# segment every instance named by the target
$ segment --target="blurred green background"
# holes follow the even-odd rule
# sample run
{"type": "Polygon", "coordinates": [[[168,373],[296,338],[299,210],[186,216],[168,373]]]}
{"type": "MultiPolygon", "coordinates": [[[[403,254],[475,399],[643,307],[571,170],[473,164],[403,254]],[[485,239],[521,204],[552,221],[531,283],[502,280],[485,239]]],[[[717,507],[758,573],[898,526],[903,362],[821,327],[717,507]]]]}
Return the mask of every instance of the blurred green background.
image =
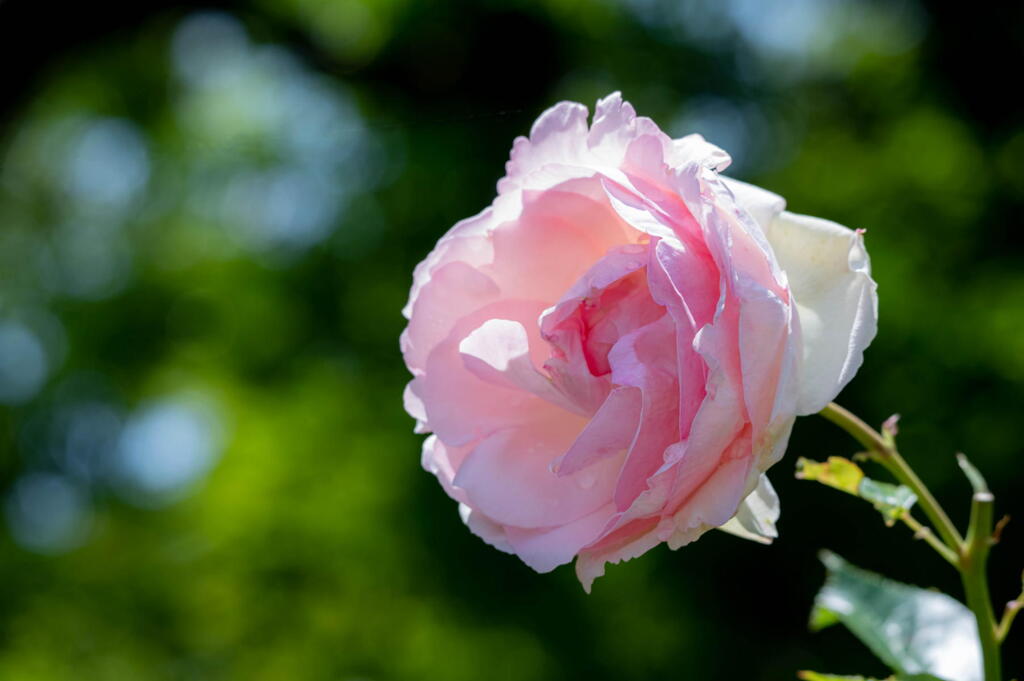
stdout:
{"type": "MultiPolygon", "coordinates": [[[[12,0],[0,4],[0,443],[0,679],[307,680],[790,679],[798,667],[884,675],[884,668],[843,629],[808,634],[806,616],[824,572],[814,553],[824,546],[867,568],[960,595],[955,573],[902,528],[886,529],[866,504],[792,477],[794,458],[852,453],[851,441],[817,417],[803,418],[773,479],[783,498],[782,537],[769,549],[715,532],[675,554],[663,548],[610,570],[586,597],[569,568],[540,576],[470,535],[435,480],[419,468],[419,441],[400,405],[406,373],[396,344],[412,268],[451,224],[488,204],[512,142],[546,106],[566,97],[589,104],[616,88],[673,135],[699,131],[734,154],[733,173],[787,196],[790,208],[865,229],[880,291],[880,334],[841,401],[874,423],[899,410],[903,450],[960,522],[969,497],[952,455],[964,449],[988,476],[1002,511],[1024,519],[1024,236],[1024,110],[1014,103],[1024,53],[1024,12],[1020,3],[973,6],[904,0],[584,0],[416,2],[412,0],[254,0],[232,3],[49,4],[12,0]]],[[[1024,559],[1024,523],[1011,523],[992,561],[993,591],[1000,604],[1016,595],[1024,559]]],[[[1007,640],[1007,673],[1024,671],[1024,632],[1007,640]]]]}

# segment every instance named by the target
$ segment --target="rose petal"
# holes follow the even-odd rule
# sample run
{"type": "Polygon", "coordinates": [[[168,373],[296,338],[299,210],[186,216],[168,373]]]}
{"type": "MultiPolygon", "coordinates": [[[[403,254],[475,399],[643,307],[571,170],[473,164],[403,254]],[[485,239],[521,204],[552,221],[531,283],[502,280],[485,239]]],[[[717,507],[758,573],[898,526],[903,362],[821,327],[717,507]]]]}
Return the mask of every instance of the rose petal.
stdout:
{"type": "Polygon", "coordinates": [[[412,285],[409,300],[401,312],[407,319],[411,319],[414,307],[422,289],[430,282],[434,271],[444,263],[460,261],[473,266],[490,261],[491,255],[488,243],[484,238],[490,229],[500,222],[493,207],[489,207],[476,215],[458,222],[440,239],[434,249],[414,269],[412,285]]]}
{"type": "Polygon", "coordinates": [[[702,136],[698,134],[691,134],[679,139],[673,140],[673,152],[670,160],[674,167],[678,167],[695,162],[703,166],[716,171],[725,170],[731,163],[731,157],[726,151],[709,142],[702,136]]]}
{"type": "MultiPolygon", "coordinates": [[[[667,541],[670,549],[674,550],[695,540],[710,529],[722,526],[736,513],[740,503],[744,498],[744,493],[750,473],[752,461],[749,457],[725,459],[707,479],[705,479],[685,506],[677,512],[673,519],[676,525],[676,531],[667,541]]],[[[749,441],[736,443],[738,449],[749,447],[749,441]]]]}
{"type": "Polygon", "coordinates": [[[589,594],[595,579],[605,574],[605,564],[630,560],[643,554],[665,540],[659,528],[659,518],[653,517],[636,520],[608,535],[595,544],[585,548],[579,552],[575,566],[576,574],[585,591],[589,594]]]}
{"type": "Polygon", "coordinates": [[[459,507],[459,515],[471,532],[493,547],[503,552],[512,554],[516,553],[509,541],[504,528],[483,514],[460,502],[459,507]]]}
{"type": "Polygon", "coordinates": [[[553,464],[553,470],[560,476],[571,475],[593,464],[610,456],[624,454],[634,441],[639,423],[642,404],[642,395],[638,389],[629,387],[620,387],[613,390],[597,412],[590,420],[566,453],[553,464]]]}
{"type": "Polygon", "coordinates": [[[448,447],[434,434],[425,439],[422,446],[421,463],[425,470],[435,475],[448,495],[459,502],[465,501],[466,495],[454,487],[453,482],[456,471],[469,452],[472,447],[448,447]]]}
{"type": "Polygon", "coordinates": [[[768,236],[779,262],[787,273],[798,313],[803,340],[800,393],[796,413],[803,415],[820,411],[848,383],[862,363],[864,350],[875,336],[877,329],[877,287],[870,275],[870,263],[861,235],[836,223],[822,219],[783,212],[771,222],[768,236]]]}
{"type": "Polygon", "coordinates": [[[489,319],[463,339],[458,346],[466,369],[482,380],[500,387],[520,390],[531,393],[566,410],[584,416],[588,415],[569,399],[544,375],[536,369],[537,358],[531,358],[531,352],[543,361],[544,344],[540,342],[531,343],[526,329],[521,322],[504,319],[489,319]]]}
{"type": "Polygon", "coordinates": [[[416,380],[415,378],[407,384],[403,392],[403,403],[406,410],[416,421],[414,432],[420,434],[429,432],[425,407],[416,389],[416,380]]]}
{"type": "Polygon", "coordinates": [[[413,373],[421,372],[425,368],[427,355],[442,341],[446,338],[457,321],[490,303],[497,300],[500,292],[498,287],[492,279],[472,266],[462,261],[453,261],[439,266],[419,289],[412,307],[413,312],[408,326],[402,335],[402,350],[407,365],[413,373]]]}
{"type": "Polygon", "coordinates": [[[771,223],[785,208],[786,202],[782,197],[769,191],[751,184],[732,178],[721,176],[722,181],[735,197],[736,203],[750,214],[765,233],[769,231],[771,223]]]}
{"type": "Polygon", "coordinates": [[[550,410],[563,414],[567,412],[525,391],[510,385],[499,385],[483,380],[466,368],[459,346],[464,338],[486,321],[494,318],[525,322],[524,327],[538,316],[543,304],[536,301],[505,300],[486,306],[459,320],[445,340],[437,345],[427,358],[425,371],[417,380],[417,389],[427,414],[427,421],[434,432],[448,445],[457,446],[468,444],[498,430],[531,421],[550,410]]]}
{"type": "Polygon", "coordinates": [[[627,510],[646,488],[648,480],[663,464],[666,449],[680,438],[678,427],[678,409],[679,391],[675,357],[663,349],[675,347],[675,327],[667,313],[662,318],[623,337],[612,349],[609,356],[614,384],[639,388],[643,397],[640,425],[625,462],[615,490],[614,501],[618,510],[627,510]]]}
{"type": "Polygon", "coordinates": [[[780,505],[778,496],[766,475],[761,475],[757,488],[742,502],[735,516],[723,525],[719,529],[743,538],[766,544],[770,544],[778,535],[776,523],[780,515],[780,505]]]}
{"type": "Polygon", "coordinates": [[[506,295],[522,298],[534,298],[554,304],[570,286],[610,249],[627,240],[627,228],[609,206],[575,190],[581,183],[568,183],[544,192],[526,192],[522,194],[521,215],[515,220],[504,223],[490,233],[494,260],[480,269],[492,278],[506,295]]]}
{"type": "Polygon", "coordinates": [[[551,465],[569,446],[585,425],[585,420],[554,408],[552,412],[524,426],[497,431],[481,441],[466,458],[456,474],[454,485],[465,492],[468,504],[502,525],[529,528],[551,527],[575,521],[607,504],[621,464],[622,456],[610,457],[572,475],[559,477],[551,471],[551,465]]]}
{"type": "Polygon", "coordinates": [[[552,528],[528,529],[516,527],[505,527],[505,534],[510,545],[518,556],[529,566],[538,572],[543,573],[551,571],[557,566],[571,562],[579,550],[596,539],[614,512],[613,505],[609,504],[571,523],[552,528]]]}
{"type": "Polygon", "coordinates": [[[498,184],[499,195],[518,190],[525,175],[549,163],[562,164],[580,160],[580,154],[585,148],[585,141],[588,130],[588,109],[581,104],[570,102],[561,102],[542,113],[532,127],[529,137],[519,137],[514,141],[509,160],[506,165],[506,175],[498,184]]]}

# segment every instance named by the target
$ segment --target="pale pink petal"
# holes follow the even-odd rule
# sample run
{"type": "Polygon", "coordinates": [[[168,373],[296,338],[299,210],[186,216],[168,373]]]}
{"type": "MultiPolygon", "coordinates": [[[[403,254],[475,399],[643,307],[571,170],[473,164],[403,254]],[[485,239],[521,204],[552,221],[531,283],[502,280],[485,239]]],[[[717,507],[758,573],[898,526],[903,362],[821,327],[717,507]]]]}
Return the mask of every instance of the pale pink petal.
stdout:
{"type": "Polygon", "coordinates": [[[699,224],[703,227],[705,241],[720,270],[727,275],[731,285],[738,289],[738,294],[761,289],[770,291],[788,303],[788,296],[786,276],[779,266],[772,248],[760,226],[739,204],[718,175],[692,163],[677,172],[675,186],[699,224]]]}
{"type": "Polygon", "coordinates": [[[420,434],[429,432],[429,427],[427,423],[427,418],[425,406],[416,390],[416,384],[417,380],[415,378],[406,385],[403,394],[403,402],[406,410],[416,421],[414,432],[420,434]]]}
{"type": "Polygon", "coordinates": [[[730,349],[729,338],[735,338],[729,327],[734,315],[729,307],[717,326],[704,326],[695,339],[695,347],[708,367],[706,395],[695,415],[687,438],[667,453],[662,471],[673,473],[672,488],[666,505],[670,510],[678,508],[692,496],[747,426],[742,399],[737,353],[730,349]]]}
{"type": "Polygon", "coordinates": [[[456,322],[486,305],[499,299],[499,288],[492,279],[477,269],[462,261],[453,261],[439,266],[432,273],[429,281],[419,289],[409,324],[402,336],[402,349],[407,366],[415,373],[425,369],[427,355],[449,335],[456,322]]]}
{"type": "Polygon", "coordinates": [[[448,447],[434,435],[430,435],[423,442],[421,457],[421,464],[425,470],[435,475],[448,495],[459,502],[465,501],[466,495],[454,487],[453,483],[457,469],[473,447],[448,447]]]}
{"type": "Polygon", "coordinates": [[[644,268],[649,258],[647,246],[630,244],[611,249],[579,278],[555,306],[545,311],[541,319],[541,335],[551,346],[551,355],[544,365],[555,383],[586,412],[594,414],[609,394],[607,354],[618,337],[662,314],[646,292],[635,290],[643,281],[623,281],[644,268]],[[609,307],[629,296],[637,302],[633,305],[609,307]],[[626,285],[617,293],[620,281],[626,285]],[[603,299],[608,305],[603,307],[599,304],[603,299]],[[594,315],[595,310],[603,319],[594,315]]]}
{"type": "Polygon", "coordinates": [[[643,401],[640,390],[629,387],[620,387],[613,390],[563,456],[556,460],[553,469],[559,476],[571,475],[608,457],[625,454],[633,443],[639,423],[643,401]]]}
{"type": "Polygon", "coordinates": [[[552,528],[527,529],[516,527],[505,527],[505,534],[511,548],[528,566],[541,573],[548,572],[560,565],[571,562],[580,549],[592,542],[598,537],[614,511],[610,503],[597,510],[572,522],[552,528]]]}
{"type": "Polygon", "coordinates": [[[543,360],[544,344],[537,339],[531,344],[527,330],[521,322],[503,319],[489,319],[463,339],[458,346],[466,369],[480,379],[500,387],[528,392],[568,411],[584,416],[588,415],[561,392],[549,378],[537,369],[537,364],[543,360]]]}
{"type": "Polygon", "coordinates": [[[481,379],[466,367],[459,346],[464,338],[489,319],[497,318],[518,321],[526,326],[540,314],[543,304],[536,301],[506,300],[487,306],[460,320],[446,339],[435,347],[428,357],[424,374],[418,378],[417,388],[426,410],[428,423],[434,432],[447,444],[458,446],[477,440],[499,429],[530,422],[540,414],[553,410],[564,415],[564,410],[518,388],[501,386],[481,379]]]}
{"type": "Polygon", "coordinates": [[[608,196],[610,204],[620,218],[634,228],[654,237],[670,238],[679,236],[677,229],[677,222],[667,213],[632,189],[609,179],[602,179],[602,185],[608,196]]]}
{"type": "Polygon", "coordinates": [[[506,176],[498,184],[499,194],[508,193],[520,187],[522,178],[529,173],[550,163],[564,164],[585,162],[583,156],[588,128],[588,112],[586,107],[578,103],[561,102],[543,113],[533,125],[529,138],[520,137],[515,140],[506,169],[506,176]]]}
{"type": "Polygon", "coordinates": [[[709,142],[702,136],[698,134],[691,134],[672,141],[672,152],[669,161],[673,167],[681,167],[690,163],[695,163],[713,170],[722,171],[730,165],[732,159],[726,151],[709,142]]]}
{"type": "Polygon", "coordinates": [[[739,346],[744,400],[748,417],[753,427],[752,437],[756,441],[761,438],[763,430],[767,429],[778,412],[779,398],[785,398],[789,414],[795,406],[796,394],[794,389],[779,395],[783,369],[787,355],[795,358],[797,352],[790,323],[791,308],[772,293],[765,291],[755,298],[747,298],[740,307],[739,332],[739,346]]]}
{"type": "Polygon", "coordinates": [[[702,327],[712,322],[719,295],[720,274],[708,251],[673,239],[660,239],[657,244],[648,275],[652,297],[669,311],[676,326],[676,351],[679,376],[688,379],[679,381],[679,428],[681,437],[687,437],[697,411],[706,394],[707,365],[695,348],[696,334],[702,327]]]}
{"type": "Polygon", "coordinates": [[[608,535],[595,544],[585,548],[579,552],[575,567],[577,576],[585,591],[589,594],[594,580],[604,575],[606,563],[617,563],[635,558],[643,554],[663,541],[664,537],[659,526],[659,518],[653,517],[636,520],[608,535]]]}
{"type": "Polygon", "coordinates": [[[585,421],[559,410],[560,414],[554,414],[521,427],[499,431],[489,436],[476,446],[458,469],[454,483],[466,493],[469,504],[502,525],[529,528],[551,527],[575,521],[608,503],[622,457],[610,457],[573,475],[558,477],[551,469],[551,465],[569,446],[585,425],[585,421]]]}
{"type": "Polygon", "coordinates": [[[565,189],[523,194],[522,215],[513,222],[505,223],[491,233],[490,239],[494,254],[493,261],[481,269],[498,284],[505,295],[556,302],[573,283],[610,249],[626,241],[626,229],[616,213],[608,206],[575,191],[565,189]]]}
{"type": "Polygon", "coordinates": [[[595,154],[611,165],[617,166],[622,160],[623,151],[635,136],[635,126],[636,114],[632,105],[623,100],[620,92],[615,92],[597,102],[595,109],[594,120],[588,136],[588,144],[595,154]]]}
{"type": "Polygon", "coordinates": [[[663,465],[665,448],[679,440],[678,419],[678,404],[679,392],[674,353],[666,353],[665,348],[675,348],[675,328],[669,316],[665,315],[658,321],[642,327],[620,339],[609,355],[613,382],[618,385],[631,386],[640,389],[643,397],[640,425],[623,466],[613,499],[618,510],[626,510],[647,487],[647,481],[663,465]]]}
{"type": "Polygon", "coordinates": [[[413,280],[409,300],[401,312],[407,319],[411,319],[414,307],[422,289],[430,282],[434,271],[444,263],[459,261],[464,262],[472,267],[490,261],[492,257],[487,241],[483,237],[500,222],[497,218],[493,207],[489,207],[475,216],[459,221],[440,239],[434,249],[414,269],[413,280]]]}
{"type": "MultiPolygon", "coordinates": [[[[667,541],[669,548],[674,550],[697,539],[707,530],[724,525],[735,515],[740,504],[749,492],[747,488],[752,466],[750,457],[743,456],[724,460],[708,478],[704,480],[687,503],[673,517],[677,529],[667,541]]],[[[749,447],[749,442],[741,443],[737,447],[749,447]]]]}

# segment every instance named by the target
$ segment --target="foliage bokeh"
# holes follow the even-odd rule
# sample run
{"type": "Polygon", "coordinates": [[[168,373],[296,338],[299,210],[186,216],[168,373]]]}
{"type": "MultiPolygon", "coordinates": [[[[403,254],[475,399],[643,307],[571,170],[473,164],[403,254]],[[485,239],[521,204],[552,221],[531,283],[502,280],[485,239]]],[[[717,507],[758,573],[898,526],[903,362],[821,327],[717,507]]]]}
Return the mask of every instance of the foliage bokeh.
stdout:
{"type": "MultiPolygon", "coordinates": [[[[125,12],[92,7],[58,18],[26,0],[0,4],[0,39],[11,74],[0,112],[0,483],[6,529],[0,535],[0,679],[337,679],[790,678],[798,667],[882,675],[883,669],[843,631],[806,632],[807,613],[822,572],[814,553],[823,546],[897,579],[960,594],[955,573],[898,528],[886,529],[871,509],[792,480],[795,457],[851,453],[844,437],[816,418],[802,419],[773,478],[783,499],[782,537],[769,549],[715,533],[674,554],[663,549],[616,567],[586,597],[568,568],[540,576],[474,538],[461,526],[453,504],[419,466],[419,443],[399,399],[406,376],[396,346],[411,270],[446,228],[489,203],[512,139],[545,107],[562,98],[588,103],[616,88],[673,134],[700,131],[735,155],[734,174],[786,195],[791,209],[866,229],[880,296],[880,333],[842,402],[874,422],[901,411],[901,447],[962,522],[969,497],[952,455],[963,448],[988,476],[1002,512],[1024,518],[1020,406],[1024,392],[1024,245],[1018,225],[1024,202],[1024,115],[983,83],[992,63],[1021,63],[1022,9],[1010,5],[983,13],[934,2],[851,0],[750,1],[568,0],[419,3],[412,0],[256,0],[201,7],[154,3],[125,12]],[[59,20],[70,26],[22,53],[15,35],[43,30],[59,20]],[[985,35],[984,51],[961,40],[985,35]]],[[[996,600],[1016,596],[1024,542],[1012,523],[992,562],[996,600]]],[[[1009,673],[1024,666],[1018,631],[1007,644],[1009,673]]]]}

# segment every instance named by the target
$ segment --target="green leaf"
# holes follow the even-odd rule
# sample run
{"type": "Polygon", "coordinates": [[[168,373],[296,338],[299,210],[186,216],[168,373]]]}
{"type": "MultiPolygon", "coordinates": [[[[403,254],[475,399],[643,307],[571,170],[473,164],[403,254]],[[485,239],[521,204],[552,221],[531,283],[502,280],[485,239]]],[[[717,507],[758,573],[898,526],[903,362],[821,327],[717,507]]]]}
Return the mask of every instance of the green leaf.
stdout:
{"type": "Polygon", "coordinates": [[[896,582],[854,566],[832,552],[822,552],[821,558],[828,571],[826,583],[816,597],[815,609],[830,612],[899,675],[929,674],[943,681],[983,681],[982,660],[974,617],[967,608],[947,595],[896,582]]]}
{"type": "Polygon", "coordinates": [[[864,474],[860,467],[851,461],[842,457],[832,456],[825,462],[818,462],[800,457],[797,462],[797,478],[821,482],[829,486],[854,495],[858,495],[859,485],[864,478],[864,474]]]}
{"type": "Polygon", "coordinates": [[[906,486],[880,482],[867,478],[861,468],[854,462],[842,457],[829,457],[826,462],[818,462],[804,458],[797,459],[797,478],[816,481],[867,500],[883,515],[886,525],[891,526],[917,502],[917,496],[906,486]]]}
{"type": "Polygon", "coordinates": [[[881,512],[885,520],[886,525],[891,526],[916,503],[917,497],[909,487],[880,482],[867,478],[862,478],[858,490],[860,496],[873,504],[875,508],[881,512]]]}
{"type": "Polygon", "coordinates": [[[809,625],[811,631],[816,632],[841,622],[838,616],[832,611],[823,608],[815,604],[812,610],[809,625]]]}

